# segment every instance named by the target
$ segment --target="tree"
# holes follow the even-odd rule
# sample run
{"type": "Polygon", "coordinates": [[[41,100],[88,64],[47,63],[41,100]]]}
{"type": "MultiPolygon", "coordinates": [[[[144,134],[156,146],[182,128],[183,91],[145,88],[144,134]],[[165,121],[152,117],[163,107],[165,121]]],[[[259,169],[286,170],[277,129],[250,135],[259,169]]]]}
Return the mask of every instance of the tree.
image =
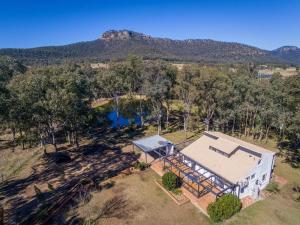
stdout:
{"type": "Polygon", "coordinates": [[[183,126],[185,134],[185,138],[187,139],[187,133],[189,121],[190,116],[192,107],[195,102],[196,96],[197,96],[195,84],[195,80],[200,77],[200,71],[198,67],[194,66],[184,66],[178,78],[177,92],[177,96],[178,94],[180,100],[182,100],[183,104],[183,126]]]}
{"type": "Polygon", "coordinates": [[[124,70],[123,65],[116,64],[112,64],[111,66],[112,68],[108,70],[104,69],[105,70],[99,70],[96,78],[96,82],[97,96],[113,98],[113,102],[114,102],[113,106],[117,116],[117,128],[119,128],[120,106],[119,108],[120,102],[120,96],[125,94],[128,89],[128,85],[126,82],[126,77],[124,73],[123,72],[124,70]]]}
{"type": "Polygon", "coordinates": [[[150,100],[151,104],[152,112],[156,120],[157,125],[158,129],[158,134],[160,134],[162,125],[163,109],[163,104],[166,99],[167,94],[170,89],[172,85],[172,83],[170,77],[166,75],[167,69],[166,65],[163,63],[159,61],[151,63],[150,63],[146,65],[145,70],[144,83],[143,81],[142,91],[147,97],[150,100]]]}
{"type": "Polygon", "coordinates": [[[202,117],[206,122],[206,130],[210,130],[210,125],[212,122],[220,102],[225,100],[228,96],[228,84],[229,80],[228,77],[219,72],[215,70],[211,70],[205,69],[207,70],[201,71],[201,75],[196,79],[195,84],[197,92],[197,99],[196,99],[199,110],[200,117],[202,117]]]}

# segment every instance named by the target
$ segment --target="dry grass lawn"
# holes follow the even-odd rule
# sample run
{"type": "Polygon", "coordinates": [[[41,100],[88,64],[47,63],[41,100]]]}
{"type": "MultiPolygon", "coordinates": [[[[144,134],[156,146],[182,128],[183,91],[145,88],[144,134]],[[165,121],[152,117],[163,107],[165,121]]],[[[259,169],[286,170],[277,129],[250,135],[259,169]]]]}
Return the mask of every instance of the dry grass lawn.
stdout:
{"type": "Polygon", "coordinates": [[[208,218],[202,214],[190,203],[180,206],[176,205],[174,201],[156,185],[154,181],[159,177],[151,170],[146,171],[138,174],[134,174],[121,179],[117,179],[113,187],[93,194],[93,197],[91,201],[77,210],[80,217],[93,219],[100,217],[97,222],[100,224],[108,224],[112,225],[116,224],[128,224],[159,225],[167,224],[190,225],[209,224],[208,218]],[[114,200],[119,203],[111,213],[103,213],[104,209],[110,208],[107,205],[113,205],[114,200]]]}
{"type": "MultiPolygon", "coordinates": [[[[74,216],[82,219],[86,221],[90,219],[97,219],[98,224],[142,224],[149,225],[153,224],[166,225],[184,225],[195,224],[206,225],[211,224],[208,218],[190,203],[180,206],[176,205],[154,182],[157,176],[151,169],[139,174],[134,174],[120,178],[113,178],[115,183],[113,187],[92,193],[92,198],[84,204],[82,202],[69,210],[65,217],[69,219],[74,216]]],[[[222,224],[227,225],[253,225],[257,224],[264,225],[300,225],[300,203],[295,200],[300,194],[293,191],[293,187],[300,184],[300,169],[292,168],[288,163],[284,162],[284,158],[278,158],[276,162],[275,173],[280,176],[288,180],[288,184],[283,187],[278,194],[275,194],[265,200],[255,203],[222,224]]],[[[33,166],[42,163],[41,152],[34,153],[34,150],[24,150],[18,149],[13,153],[2,145],[0,153],[0,168],[2,173],[12,176],[11,179],[20,181],[28,178],[34,173],[33,166]]],[[[176,143],[180,142],[184,140],[184,132],[178,131],[176,132],[163,134],[163,136],[176,143]]],[[[69,164],[69,169],[64,172],[74,176],[79,172],[80,168],[78,169],[79,164],[75,159],[74,162],[69,164]]],[[[100,167],[101,160],[97,159],[97,163],[93,162],[96,157],[92,154],[83,158],[88,162],[92,162],[94,167],[98,163],[100,167]]],[[[275,143],[271,141],[267,144],[260,144],[269,149],[276,151],[275,143]]],[[[143,133],[146,136],[156,133],[155,127],[150,127],[143,133]]],[[[33,182],[49,182],[50,178],[42,177],[33,182]]],[[[18,194],[10,196],[10,198],[18,198],[26,189],[26,185],[18,194]]],[[[188,133],[190,139],[198,138],[199,134],[188,133]]],[[[87,173],[92,173],[96,170],[88,169],[87,173]]],[[[121,143],[115,143],[110,146],[115,146],[121,143]]],[[[250,139],[246,141],[256,142],[250,139]]],[[[114,136],[110,139],[116,140],[114,136]]],[[[12,191],[17,187],[12,187],[12,191]]],[[[5,201],[9,199],[1,199],[5,201]]]]}

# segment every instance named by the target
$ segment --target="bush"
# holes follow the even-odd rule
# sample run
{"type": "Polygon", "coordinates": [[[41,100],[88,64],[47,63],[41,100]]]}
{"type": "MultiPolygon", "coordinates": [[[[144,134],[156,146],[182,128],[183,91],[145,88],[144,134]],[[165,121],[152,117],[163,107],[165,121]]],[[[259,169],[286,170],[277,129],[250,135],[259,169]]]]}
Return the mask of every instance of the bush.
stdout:
{"type": "Polygon", "coordinates": [[[170,166],[163,166],[163,171],[166,171],[169,167],[170,166]]]}
{"type": "Polygon", "coordinates": [[[179,182],[178,178],[175,174],[171,172],[168,172],[164,174],[162,178],[162,183],[165,188],[171,191],[177,188],[178,186],[179,188],[179,182]]]}
{"type": "Polygon", "coordinates": [[[149,164],[142,162],[138,162],[136,164],[135,162],[134,168],[136,169],[140,169],[138,170],[143,171],[150,166],[149,165],[149,164]]]}
{"type": "Polygon", "coordinates": [[[268,192],[275,193],[279,192],[280,189],[279,188],[278,184],[276,182],[272,181],[267,185],[266,189],[268,192]]]}
{"type": "Polygon", "coordinates": [[[242,204],[239,198],[232,194],[226,194],[219,198],[216,202],[209,204],[207,211],[212,221],[216,222],[220,222],[229,218],[241,210],[242,204]]]}
{"type": "Polygon", "coordinates": [[[52,184],[48,183],[48,188],[50,192],[56,191],[55,190],[55,189],[52,184]]]}
{"type": "Polygon", "coordinates": [[[178,188],[176,188],[172,190],[172,193],[176,195],[181,195],[182,194],[182,190],[178,188]]]}
{"type": "Polygon", "coordinates": [[[300,195],[296,198],[296,202],[300,202],[300,195]]]}

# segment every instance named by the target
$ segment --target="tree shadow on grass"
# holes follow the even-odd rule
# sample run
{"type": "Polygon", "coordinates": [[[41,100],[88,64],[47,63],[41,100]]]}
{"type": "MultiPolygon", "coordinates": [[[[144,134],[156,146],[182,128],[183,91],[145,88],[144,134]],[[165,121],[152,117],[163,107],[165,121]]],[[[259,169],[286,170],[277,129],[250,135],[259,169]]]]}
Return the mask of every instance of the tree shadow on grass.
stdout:
{"type": "Polygon", "coordinates": [[[300,168],[300,151],[299,146],[292,143],[288,141],[281,141],[278,145],[279,152],[278,155],[284,158],[283,163],[288,163],[291,167],[296,168],[300,168]]]}
{"type": "MultiPolygon", "coordinates": [[[[133,153],[123,153],[120,148],[114,147],[108,147],[112,144],[107,145],[103,143],[98,144],[88,145],[76,150],[67,151],[71,159],[70,161],[59,163],[53,159],[53,155],[44,156],[41,162],[36,165],[32,174],[26,178],[9,180],[3,184],[0,190],[0,194],[5,198],[6,205],[5,218],[5,224],[34,224],[37,218],[43,220],[44,215],[42,209],[59,201],[66,196],[70,195],[69,191],[82,179],[88,178],[96,182],[100,182],[107,178],[117,175],[122,171],[126,169],[136,162],[137,156],[133,153]],[[37,194],[33,196],[26,196],[26,190],[30,186],[37,185],[43,183],[50,183],[55,181],[57,183],[55,190],[43,190],[41,197],[37,194]]],[[[109,138],[102,142],[113,143],[117,142],[109,138]]],[[[117,137],[123,138],[123,134],[118,134],[117,137]]],[[[64,213],[63,210],[57,214],[64,213]]],[[[115,138],[115,135],[110,138],[115,138]]]]}

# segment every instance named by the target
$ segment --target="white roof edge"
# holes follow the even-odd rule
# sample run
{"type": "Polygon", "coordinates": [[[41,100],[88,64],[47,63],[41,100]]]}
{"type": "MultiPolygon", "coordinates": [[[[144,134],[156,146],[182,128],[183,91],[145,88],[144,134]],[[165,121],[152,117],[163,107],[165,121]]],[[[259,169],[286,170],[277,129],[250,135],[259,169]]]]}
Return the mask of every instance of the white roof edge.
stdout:
{"type": "Polygon", "coordinates": [[[158,149],[158,148],[167,146],[170,144],[172,144],[172,142],[163,137],[159,135],[153,135],[151,136],[146,137],[136,140],[132,141],[133,144],[145,151],[152,151],[158,149]]]}

